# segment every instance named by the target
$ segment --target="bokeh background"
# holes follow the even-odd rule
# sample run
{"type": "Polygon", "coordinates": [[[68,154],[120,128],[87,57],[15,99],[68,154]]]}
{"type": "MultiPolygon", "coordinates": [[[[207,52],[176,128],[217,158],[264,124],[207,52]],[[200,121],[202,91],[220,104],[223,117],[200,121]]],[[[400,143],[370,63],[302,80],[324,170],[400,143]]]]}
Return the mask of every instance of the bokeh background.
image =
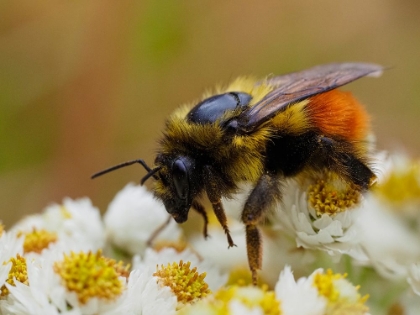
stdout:
{"type": "Polygon", "coordinates": [[[7,227],[24,215],[40,211],[51,202],[60,202],[66,195],[75,198],[88,195],[103,212],[115,194],[129,181],[137,181],[145,174],[141,166],[132,166],[93,181],[90,174],[114,164],[140,157],[152,163],[156,146],[166,116],[178,105],[198,98],[205,89],[243,74],[262,76],[303,69],[317,64],[341,61],[362,61],[379,63],[391,68],[379,79],[363,79],[348,86],[372,113],[374,129],[380,149],[403,150],[414,156],[420,155],[420,2],[416,0],[323,0],[315,1],[291,0],[239,1],[203,0],[168,1],[108,0],[67,1],[41,0],[1,0],[0,6],[0,217],[7,227]]]}

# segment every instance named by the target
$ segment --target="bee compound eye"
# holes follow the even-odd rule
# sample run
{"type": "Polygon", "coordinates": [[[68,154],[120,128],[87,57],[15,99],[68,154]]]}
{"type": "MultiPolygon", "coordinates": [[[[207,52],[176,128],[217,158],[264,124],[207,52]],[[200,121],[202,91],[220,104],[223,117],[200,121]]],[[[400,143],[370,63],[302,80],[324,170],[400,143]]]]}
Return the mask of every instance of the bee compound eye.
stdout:
{"type": "Polygon", "coordinates": [[[175,188],[177,194],[180,199],[187,199],[189,190],[189,184],[188,171],[186,166],[182,160],[183,159],[176,159],[172,166],[172,173],[173,181],[175,188]]]}

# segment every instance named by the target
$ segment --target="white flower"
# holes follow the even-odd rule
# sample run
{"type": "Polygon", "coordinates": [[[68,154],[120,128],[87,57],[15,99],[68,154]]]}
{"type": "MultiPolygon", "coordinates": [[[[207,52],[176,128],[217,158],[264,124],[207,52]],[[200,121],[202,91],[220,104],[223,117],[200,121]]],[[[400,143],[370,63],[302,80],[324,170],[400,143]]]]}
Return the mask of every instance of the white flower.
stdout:
{"type": "Polygon", "coordinates": [[[118,310],[122,305],[127,289],[127,279],[123,274],[128,273],[121,264],[103,256],[100,251],[96,253],[84,253],[84,252],[65,254],[59,251],[47,251],[42,254],[26,260],[27,274],[27,285],[15,280],[13,286],[6,283],[9,292],[5,299],[0,301],[0,307],[7,314],[79,314],[83,315],[104,314],[121,314],[118,310]]]}
{"type": "Polygon", "coordinates": [[[319,249],[327,252],[331,255],[349,254],[355,258],[362,260],[366,260],[366,256],[358,245],[360,238],[358,235],[359,231],[356,223],[360,210],[360,206],[356,208],[351,208],[335,214],[322,213],[318,213],[310,203],[306,191],[307,185],[299,185],[295,180],[290,180],[285,183],[282,203],[273,216],[274,220],[274,227],[295,238],[297,247],[301,247],[311,249],[319,249]]]}
{"type": "MultiPolygon", "coordinates": [[[[235,195],[230,199],[222,199],[224,208],[227,215],[229,231],[236,246],[229,248],[227,242],[226,235],[218,222],[210,223],[208,232],[209,236],[206,240],[200,233],[193,234],[190,238],[189,242],[197,253],[206,260],[211,262],[218,266],[222,270],[229,273],[240,271],[249,270],[247,251],[245,228],[244,224],[239,221],[244,204],[252,187],[249,185],[242,185],[239,193],[235,195]]],[[[303,272],[307,272],[308,265],[314,261],[315,257],[311,251],[302,251],[296,250],[296,245],[295,240],[278,229],[273,230],[271,225],[263,223],[259,227],[262,237],[262,268],[259,273],[260,278],[266,283],[272,286],[277,282],[278,276],[284,265],[288,264],[293,266],[296,271],[303,272]]]]}
{"type": "Polygon", "coordinates": [[[239,189],[238,193],[234,195],[230,198],[222,198],[222,203],[225,210],[227,216],[239,222],[241,218],[241,214],[244,208],[245,203],[254,187],[247,183],[241,183],[238,185],[239,189]]]}
{"type": "Polygon", "coordinates": [[[253,315],[276,314],[281,314],[281,304],[282,302],[277,299],[274,292],[269,290],[255,286],[244,286],[232,285],[228,287],[222,288],[207,298],[203,299],[192,305],[190,305],[181,310],[180,315],[198,314],[213,315],[221,314],[234,315],[253,315]]]}
{"type": "Polygon", "coordinates": [[[45,211],[44,216],[47,223],[46,228],[49,230],[65,234],[74,241],[78,242],[85,244],[77,249],[81,250],[90,250],[95,251],[103,247],[105,243],[104,230],[99,209],[93,206],[89,198],[84,198],[73,200],[69,198],[65,198],[62,205],[55,205],[48,207],[45,211]],[[67,211],[67,218],[63,217],[63,213],[65,217],[67,211]]]}
{"type": "Polygon", "coordinates": [[[410,284],[412,289],[415,293],[416,294],[420,296],[420,263],[415,263],[417,264],[412,264],[409,268],[408,274],[408,278],[407,280],[409,284],[410,284]]]}
{"type": "Polygon", "coordinates": [[[32,215],[18,222],[10,231],[14,233],[29,233],[36,229],[57,233],[57,243],[60,243],[60,249],[77,251],[82,250],[86,251],[91,250],[95,251],[105,245],[105,235],[101,217],[98,209],[92,205],[90,199],[86,198],[82,198],[77,200],[73,200],[69,198],[65,198],[62,205],[55,204],[46,208],[42,214],[32,215]]]}
{"type": "Polygon", "coordinates": [[[381,173],[379,177],[377,185],[373,191],[375,195],[388,205],[389,209],[394,210],[400,217],[406,221],[407,228],[414,229],[420,234],[420,216],[418,215],[420,207],[420,160],[416,160],[410,159],[407,155],[400,153],[392,153],[394,154],[385,155],[381,157],[382,166],[381,173]]]}
{"type": "Polygon", "coordinates": [[[228,223],[231,236],[236,246],[228,248],[228,244],[226,236],[221,226],[217,225],[210,225],[208,231],[209,236],[206,240],[201,233],[194,234],[190,239],[190,243],[194,249],[204,261],[208,261],[216,265],[225,272],[229,272],[234,268],[248,268],[248,263],[246,249],[246,243],[244,225],[241,223],[230,219],[228,223]]]}
{"type": "Polygon", "coordinates": [[[307,274],[312,268],[312,263],[317,259],[316,252],[304,250],[297,250],[295,240],[277,231],[277,233],[273,232],[269,234],[265,234],[262,228],[263,240],[263,256],[262,269],[258,272],[262,280],[271,286],[274,286],[278,280],[278,276],[282,270],[286,265],[291,265],[294,271],[298,274],[307,274]]]}
{"type": "Polygon", "coordinates": [[[312,276],[308,278],[301,278],[295,281],[290,267],[287,265],[281,273],[278,281],[275,287],[276,298],[281,301],[281,308],[284,315],[323,315],[326,309],[327,302],[325,298],[321,297],[313,284],[313,280],[312,276]]]}
{"type": "MultiPolygon", "coordinates": [[[[221,227],[212,225],[209,229],[209,238],[205,239],[201,234],[197,234],[190,238],[190,243],[194,249],[204,260],[212,263],[226,273],[242,270],[249,270],[245,230],[242,223],[233,220],[229,222],[229,226],[232,238],[237,246],[229,248],[227,242],[225,233],[221,227]]],[[[262,268],[259,272],[260,278],[266,283],[270,285],[274,285],[278,279],[278,275],[284,265],[289,264],[293,265],[295,269],[301,272],[307,272],[307,268],[315,259],[313,253],[309,251],[302,251],[296,250],[296,245],[293,239],[282,234],[278,231],[266,231],[262,225],[260,229],[262,236],[262,268]]]]}
{"type": "Polygon", "coordinates": [[[402,218],[385,203],[372,195],[368,195],[364,208],[359,214],[359,219],[357,223],[359,230],[362,247],[369,258],[369,263],[383,276],[389,278],[403,278],[407,276],[407,267],[411,264],[420,260],[420,247],[418,235],[409,229],[401,219],[402,218]]]}
{"type": "Polygon", "coordinates": [[[0,300],[0,305],[1,309],[4,314],[58,314],[80,314],[77,312],[68,312],[66,303],[64,297],[64,289],[59,284],[58,279],[54,273],[49,258],[43,256],[42,258],[38,257],[30,260],[26,260],[27,275],[29,286],[15,280],[13,285],[5,284],[9,292],[5,300],[0,300]]]}
{"type": "Polygon", "coordinates": [[[78,309],[83,314],[89,315],[98,314],[106,314],[116,312],[121,305],[126,289],[128,272],[121,263],[103,256],[101,250],[95,253],[89,252],[84,252],[65,254],[62,259],[56,259],[53,264],[54,274],[58,277],[60,286],[65,288],[65,292],[64,296],[67,304],[74,309],[78,309]]]}
{"type": "Polygon", "coordinates": [[[45,223],[43,216],[40,214],[34,214],[25,217],[17,222],[8,232],[15,233],[19,231],[30,231],[34,228],[39,229],[44,228],[46,224],[45,223]]]}
{"type": "Polygon", "coordinates": [[[365,304],[368,297],[367,295],[363,296],[358,292],[360,286],[355,286],[346,279],[347,274],[341,275],[343,274],[334,273],[329,269],[325,272],[321,269],[319,269],[314,271],[310,277],[312,284],[316,287],[319,296],[323,298],[327,301],[325,314],[342,314],[365,315],[369,315],[369,309],[365,304]]]}
{"type": "Polygon", "coordinates": [[[420,204],[420,165],[418,161],[410,160],[405,154],[397,153],[388,155],[383,153],[376,156],[380,168],[378,183],[367,197],[363,210],[360,214],[358,224],[360,230],[361,244],[369,258],[369,262],[382,276],[393,279],[401,279],[407,277],[408,267],[414,263],[420,261],[420,246],[419,242],[420,230],[419,208],[420,204]]]}
{"type": "Polygon", "coordinates": [[[129,277],[126,291],[120,307],[116,310],[115,314],[132,314],[141,315],[174,314],[177,306],[177,299],[169,287],[164,286],[160,286],[157,282],[156,278],[152,276],[153,271],[146,268],[142,270],[135,269],[131,272],[129,277]]]}
{"type": "Polygon", "coordinates": [[[12,263],[10,262],[2,262],[4,263],[0,263],[0,288],[2,288],[8,278],[9,274],[10,271],[12,267],[12,263]]]}
{"type": "MultiPolygon", "coordinates": [[[[104,218],[105,225],[108,238],[112,243],[132,254],[138,253],[142,253],[146,247],[146,243],[154,232],[165,223],[169,215],[166,211],[162,203],[156,200],[151,192],[148,191],[145,187],[132,184],[129,184],[118,193],[110,204],[104,218]]],[[[177,225],[175,221],[171,220],[168,226],[157,236],[156,240],[175,240],[180,238],[181,234],[181,230],[177,225]]]]}
{"type": "Polygon", "coordinates": [[[45,299],[47,297],[41,292],[37,292],[39,293],[33,292],[33,287],[27,286],[19,282],[15,282],[15,286],[6,285],[10,292],[7,300],[0,300],[0,309],[2,314],[6,314],[27,315],[38,314],[57,315],[62,314],[71,315],[82,314],[76,310],[60,312],[55,306],[51,304],[45,299]],[[38,295],[35,298],[34,294],[38,295]]]}
{"type": "MultiPolygon", "coordinates": [[[[399,297],[397,306],[402,310],[397,314],[412,315],[416,315],[419,313],[420,307],[420,299],[418,294],[414,293],[414,291],[410,290],[407,290],[401,295],[399,297]]],[[[389,312],[388,310],[388,314],[395,314],[390,311],[389,312]]],[[[372,314],[380,314],[379,312],[375,313],[372,312],[372,314]]]]}
{"type": "Polygon", "coordinates": [[[17,237],[15,233],[8,232],[4,231],[0,236],[0,269],[2,264],[2,263],[8,261],[11,257],[15,257],[18,254],[22,255],[23,253],[23,246],[24,238],[22,237],[17,237]]]}
{"type": "Polygon", "coordinates": [[[233,300],[228,303],[229,314],[236,315],[234,314],[249,315],[264,315],[264,312],[261,307],[257,306],[251,307],[246,306],[245,304],[238,300],[233,300]]]}
{"type": "Polygon", "coordinates": [[[202,259],[188,248],[179,253],[174,248],[164,248],[158,252],[150,248],[147,248],[142,260],[137,254],[133,259],[133,268],[141,270],[151,270],[156,271],[156,266],[171,264],[175,262],[178,263],[179,261],[190,262],[192,266],[197,267],[198,273],[206,273],[205,281],[213,292],[225,284],[227,280],[227,274],[223,274],[212,262],[205,259],[202,259]]]}
{"type": "Polygon", "coordinates": [[[321,269],[317,269],[307,278],[301,278],[296,282],[293,276],[290,267],[286,266],[284,270],[280,275],[279,280],[275,287],[276,296],[281,302],[282,315],[308,315],[341,314],[368,315],[368,308],[365,304],[367,296],[362,297],[358,291],[359,287],[355,286],[345,279],[346,275],[336,274],[329,270],[325,272],[321,269]]]}
{"type": "Polygon", "coordinates": [[[231,286],[216,293],[218,299],[227,302],[230,314],[262,314],[268,314],[268,312],[276,314],[277,309],[281,308],[281,301],[276,297],[274,292],[254,286],[231,286]]]}
{"type": "Polygon", "coordinates": [[[12,264],[9,260],[17,255],[23,255],[23,245],[24,237],[18,237],[13,233],[4,231],[0,236],[0,289],[4,284],[8,277],[12,264]]]}

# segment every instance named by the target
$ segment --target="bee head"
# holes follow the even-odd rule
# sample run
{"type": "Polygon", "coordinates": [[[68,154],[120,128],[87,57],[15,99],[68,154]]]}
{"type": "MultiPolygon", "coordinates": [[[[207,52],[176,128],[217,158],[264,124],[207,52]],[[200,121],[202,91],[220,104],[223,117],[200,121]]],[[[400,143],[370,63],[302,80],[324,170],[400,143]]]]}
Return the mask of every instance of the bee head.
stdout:
{"type": "Polygon", "coordinates": [[[196,182],[195,178],[196,174],[195,169],[196,169],[194,160],[189,157],[180,155],[175,157],[165,157],[162,155],[158,155],[155,162],[160,168],[158,179],[155,185],[155,195],[160,199],[161,199],[168,213],[172,215],[174,219],[177,223],[184,223],[188,218],[188,214],[193,200],[196,194],[196,190],[192,184],[196,182]]]}
{"type": "Polygon", "coordinates": [[[155,160],[156,167],[152,169],[141,159],[134,160],[122,163],[101,171],[97,173],[93,174],[91,178],[95,178],[118,169],[137,163],[141,164],[148,172],[141,180],[142,186],[146,180],[152,177],[156,180],[154,190],[155,196],[163,202],[168,213],[171,214],[177,223],[184,223],[188,218],[188,214],[193,200],[199,191],[200,183],[200,177],[197,173],[194,159],[187,156],[180,155],[176,156],[168,156],[160,153],[155,160]]]}

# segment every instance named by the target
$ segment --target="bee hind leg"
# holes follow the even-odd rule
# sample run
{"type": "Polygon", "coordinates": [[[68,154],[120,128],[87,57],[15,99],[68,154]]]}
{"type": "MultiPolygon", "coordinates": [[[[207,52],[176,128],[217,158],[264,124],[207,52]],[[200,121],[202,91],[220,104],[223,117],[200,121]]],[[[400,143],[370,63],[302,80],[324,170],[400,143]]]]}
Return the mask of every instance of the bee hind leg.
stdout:
{"type": "Polygon", "coordinates": [[[333,171],[334,171],[359,187],[362,192],[366,190],[376,181],[376,176],[373,172],[362,159],[358,157],[352,144],[344,141],[338,141],[324,136],[320,136],[321,151],[325,157],[327,157],[328,164],[333,171]]]}
{"type": "Polygon", "coordinates": [[[242,213],[241,218],[246,227],[246,237],[248,261],[252,276],[253,285],[257,285],[257,270],[260,270],[262,266],[262,241],[261,234],[257,226],[264,218],[266,212],[272,208],[276,202],[281,199],[281,186],[278,178],[270,174],[263,174],[260,178],[248,198],[246,202],[242,213]]]}
{"type": "Polygon", "coordinates": [[[343,166],[344,164],[345,172],[350,181],[359,187],[361,191],[365,191],[374,184],[376,180],[376,176],[368,166],[367,166],[353,155],[341,154],[338,158],[343,166]]]}

